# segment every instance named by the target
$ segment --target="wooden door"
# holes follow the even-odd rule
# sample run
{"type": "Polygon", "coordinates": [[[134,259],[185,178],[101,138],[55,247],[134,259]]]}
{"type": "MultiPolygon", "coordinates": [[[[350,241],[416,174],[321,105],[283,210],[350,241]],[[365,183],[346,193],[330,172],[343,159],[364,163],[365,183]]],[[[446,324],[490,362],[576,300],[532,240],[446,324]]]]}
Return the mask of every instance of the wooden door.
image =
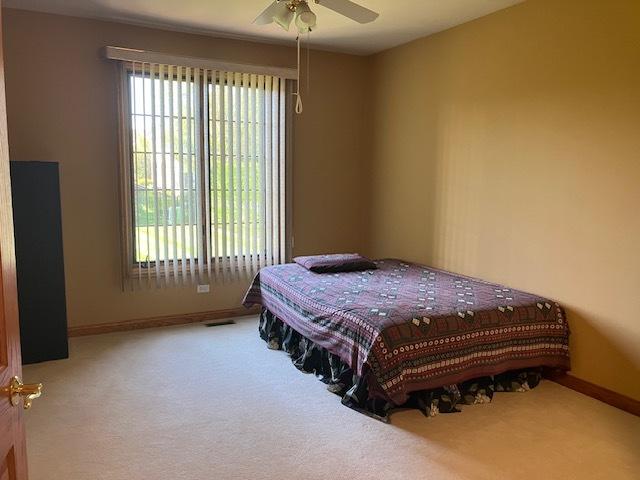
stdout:
{"type": "Polygon", "coordinates": [[[9,388],[11,380],[14,376],[21,377],[20,339],[19,334],[13,225],[10,183],[5,89],[2,41],[1,10],[0,13],[0,290],[0,480],[27,480],[25,433],[22,404],[13,406],[10,400],[11,396],[9,388]]]}

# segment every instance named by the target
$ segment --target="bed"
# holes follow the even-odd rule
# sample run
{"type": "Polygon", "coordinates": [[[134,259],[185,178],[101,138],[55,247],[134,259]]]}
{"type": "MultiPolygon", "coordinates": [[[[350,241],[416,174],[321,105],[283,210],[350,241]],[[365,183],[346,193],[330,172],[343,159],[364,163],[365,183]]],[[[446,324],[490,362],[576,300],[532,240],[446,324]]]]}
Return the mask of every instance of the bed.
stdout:
{"type": "Polygon", "coordinates": [[[297,367],[317,374],[343,397],[343,403],[380,419],[388,419],[388,412],[397,407],[414,406],[429,414],[435,410],[456,411],[456,403],[475,403],[491,397],[493,391],[528,389],[539,381],[539,369],[543,366],[566,370],[570,367],[568,343],[569,329],[563,309],[554,301],[500,285],[397,259],[383,259],[374,262],[378,269],[336,273],[314,273],[295,263],[264,268],[256,276],[244,299],[244,306],[262,305],[263,309],[260,324],[261,335],[272,347],[288,350],[297,367]]]}

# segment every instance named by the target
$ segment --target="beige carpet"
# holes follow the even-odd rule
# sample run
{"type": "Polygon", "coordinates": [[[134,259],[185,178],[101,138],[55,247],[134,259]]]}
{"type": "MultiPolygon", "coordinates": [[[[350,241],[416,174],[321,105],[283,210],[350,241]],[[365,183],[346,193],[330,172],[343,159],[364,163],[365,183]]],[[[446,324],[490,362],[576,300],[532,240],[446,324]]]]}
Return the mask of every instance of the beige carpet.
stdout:
{"type": "Polygon", "coordinates": [[[288,480],[441,479],[637,479],[640,471],[640,419],[548,381],[529,393],[496,394],[492,404],[465,407],[464,412],[425,419],[417,410],[396,413],[389,426],[347,409],[312,376],[298,372],[284,353],[269,351],[258,337],[255,317],[233,325],[210,328],[195,325],[71,339],[71,359],[26,367],[25,380],[45,383],[45,394],[27,415],[27,425],[31,480],[232,480],[284,479],[288,480]]]}

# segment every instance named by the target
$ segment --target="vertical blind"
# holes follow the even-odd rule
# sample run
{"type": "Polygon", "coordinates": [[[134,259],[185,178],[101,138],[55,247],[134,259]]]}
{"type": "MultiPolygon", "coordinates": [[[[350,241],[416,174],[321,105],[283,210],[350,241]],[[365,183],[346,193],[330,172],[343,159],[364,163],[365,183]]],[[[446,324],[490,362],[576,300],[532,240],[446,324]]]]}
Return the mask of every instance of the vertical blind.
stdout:
{"type": "Polygon", "coordinates": [[[216,278],[251,274],[263,266],[286,262],[286,189],[287,123],[286,80],[276,76],[222,71],[152,63],[121,63],[121,95],[123,178],[123,236],[125,277],[147,284],[202,283],[216,278]]]}

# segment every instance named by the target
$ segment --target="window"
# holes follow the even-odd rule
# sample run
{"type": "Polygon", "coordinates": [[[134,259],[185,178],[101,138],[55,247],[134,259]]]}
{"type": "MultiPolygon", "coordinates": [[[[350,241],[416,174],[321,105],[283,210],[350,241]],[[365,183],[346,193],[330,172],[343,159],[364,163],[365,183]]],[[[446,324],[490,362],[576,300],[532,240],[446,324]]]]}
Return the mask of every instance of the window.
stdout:
{"type": "Polygon", "coordinates": [[[121,65],[122,72],[123,242],[125,253],[124,267],[128,277],[159,283],[197,281],[213,277],[256,272],[260,267],[285,262],[288,244],[286,236],[286,178],[288,101],[286,80],[275,76],[221,71],[159,64],[134,62],[121,65]]]}

